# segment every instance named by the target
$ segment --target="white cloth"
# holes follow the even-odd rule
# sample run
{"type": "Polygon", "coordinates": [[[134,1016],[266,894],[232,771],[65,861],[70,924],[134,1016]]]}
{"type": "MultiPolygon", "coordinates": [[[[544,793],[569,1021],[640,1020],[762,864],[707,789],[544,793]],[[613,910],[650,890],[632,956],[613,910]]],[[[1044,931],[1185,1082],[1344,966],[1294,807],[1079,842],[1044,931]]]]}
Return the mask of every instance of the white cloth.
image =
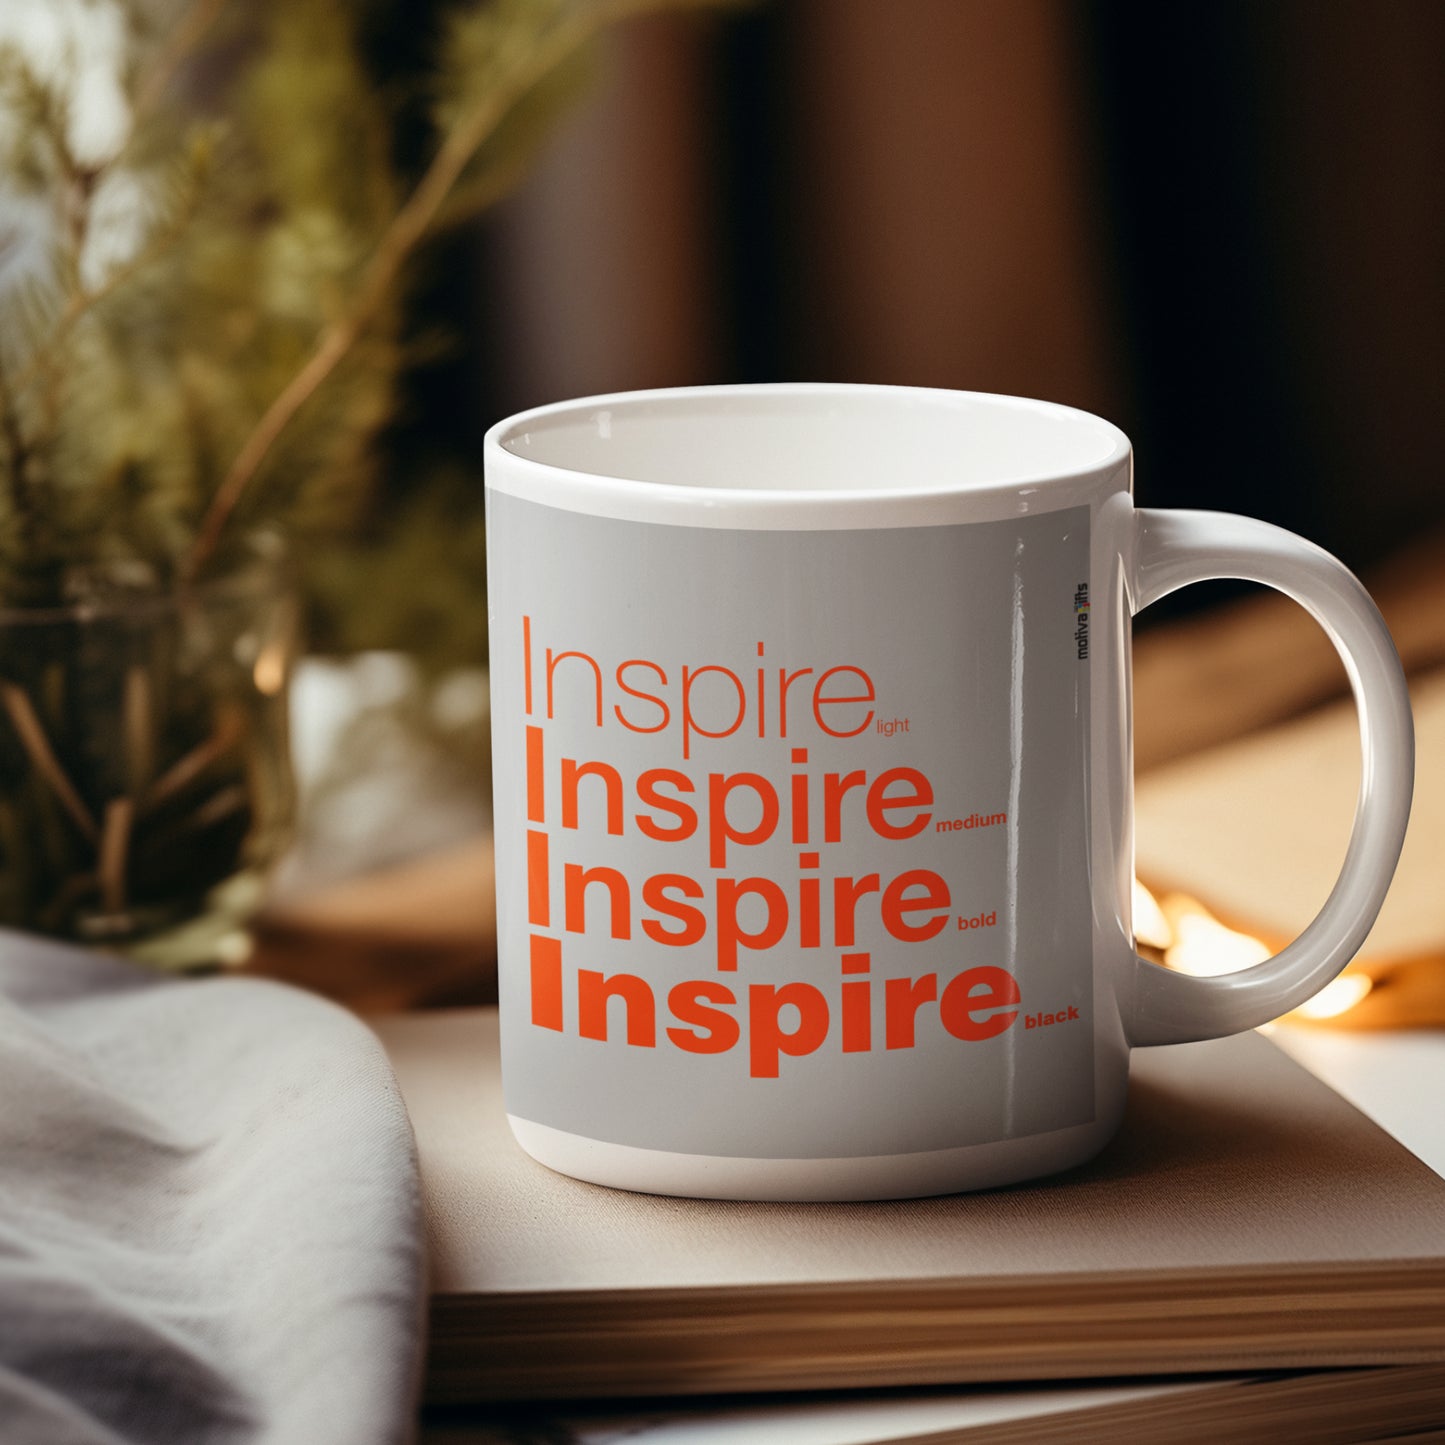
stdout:
{"type": "Polygon", "coordinates": [[[406,1113],[381,1047],[362,1023],[328,1003],[284,986],[248,979],[159,980],[111,959],[0,930],[0,1441],[10,1445],[355,1445],[410,1439],[423,1343],[422,1227],[415,1153],[406,1113]]]}

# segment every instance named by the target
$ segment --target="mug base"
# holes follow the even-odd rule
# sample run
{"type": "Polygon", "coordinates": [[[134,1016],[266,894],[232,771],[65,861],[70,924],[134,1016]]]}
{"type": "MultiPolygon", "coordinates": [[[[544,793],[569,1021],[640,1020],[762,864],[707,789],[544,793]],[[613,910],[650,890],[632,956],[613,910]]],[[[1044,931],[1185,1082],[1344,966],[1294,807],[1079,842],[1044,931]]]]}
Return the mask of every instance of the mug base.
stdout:
{"type": "Polygon", "coordinates": [[[587,1182],[635,1192],[697,1198],[781,1202],[849,1202],[912,1198],[979,1190],[1017,1183],[1074,1167],[1095,1156],[1116,1132],[1117,1118],[1027,1137],[941,1150],[871,1156],[802,1159],[717,1156],[653,1150],[586,1138],[508,1114],[508,1122],[518,1143],[534,1160],[557,1172],[587,1182]]]}

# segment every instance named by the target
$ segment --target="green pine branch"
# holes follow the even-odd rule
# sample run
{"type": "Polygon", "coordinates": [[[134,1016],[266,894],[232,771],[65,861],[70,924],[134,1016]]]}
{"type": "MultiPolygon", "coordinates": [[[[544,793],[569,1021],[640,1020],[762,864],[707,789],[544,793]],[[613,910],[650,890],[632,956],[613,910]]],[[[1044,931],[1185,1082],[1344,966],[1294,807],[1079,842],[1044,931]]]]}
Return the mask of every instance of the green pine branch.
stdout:
{"type": "Polygon", "coordinates": [[[586,76],[586,54],[602,30],[662,9],[715,8],[715,0],[472,0],[447,15],[430,92],[435,147],[414,186],[405,186],[393,160],[392,114],[361,62],[353,0],[192,0],[178,13],[163,0],[126,0],[134,21],[130,133],[107,161],[82,165],[69,143],[67,105],[25,67],[24,57],[0,44],[0,103],[7,111],[0,183],[0,600],[53,601],[121,579],[153,587],[222,567],[251,527],[339,527],[358,514],[369,487],[371,443],[390,419],[402,367],[405,283],[415,256],[439,230],[490,205],[517,183],[586,76]],[[116,195],[129,187],[149,210],[146,231],[97,277],[94,255],[114,240],[116,195]],[[37,205],[50,219],[47,241],[7,244],[6,196],[29,208],[14,224],[33,221],[37,205]],[[177,97],[202,92],[225,122],[189,117],[177,97]]]}

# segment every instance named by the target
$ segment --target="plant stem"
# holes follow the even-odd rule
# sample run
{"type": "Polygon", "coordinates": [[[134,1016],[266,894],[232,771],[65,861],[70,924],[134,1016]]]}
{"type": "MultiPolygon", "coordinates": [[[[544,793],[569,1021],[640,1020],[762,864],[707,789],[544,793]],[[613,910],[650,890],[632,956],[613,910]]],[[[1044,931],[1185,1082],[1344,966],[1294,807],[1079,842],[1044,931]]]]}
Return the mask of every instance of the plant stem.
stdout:
{"type": "Polygon", "coordinates": [[[153,694],[149,675],[143,666],[133,664],[126,672],[122,697],[123,741],[126,763],[127,788],[134,797],[141,797],[151,778],[154,768],[154,721],[153,694]]]}
{"type": "Polygon", "coordinates": [[[99,831],[93,818],[57,759],[28,695],[18,686],[8,681],[0,681],[0,698],[18,737],[34,765],[86,838],[92,842],[98,842],[99,831]]]}
{"type": "Polygon", "coordinates": [[[28,552],[34,521],[34,498],[29,482],[29,452],[22,429],[13,394],[0,359],[0,433],[5,443],[9,462],[6,472],[12,510],[23,541],[22,545],[28,552]]]}
{"type": "Polygon", "coordinates": [[[225,525],[269,452],[295,415],[340,363],[381,307],[405,262],[430,228],[467,165],[519,101],[533,87],[597,33],[621,20],[657,8],[657,0],[603,0],[577,9],[558,22],[535,50],[524,56],[447,136],[415,189],[387,227],[360,280],[350,309],[325,329],[308,361],[271,403],[240,448],[213,497],[181,569],[182,579],[194,579],[214,553],[225,525]]]}
{"type": "Polygon", "coordinates": [[[185,57],[192,52],[226,7],[228,0],[194,0],[171,31],[140,84],[132,110],[132,136],[141,121],[156,104],[185,57]]]}
{"type": "Polygon", "coordinates": [[[239,718],[231,714],[222,716],[212,736],[193,749],[170,768],[156,781],[142,801],[141,813],[149,813],[185,789],[236,744],[244,735],[244,728],[239,718]]]}
{"type": "Polygon", "coordinates": [[[103,830],[98,848],[98,868],[102,905],[107,913],[118,914],[124,911],[127,897],[126,874],[134,806],[131,798],[117,797],[107,805],[103,830]]]}
{"type": "Polygon", "coordinates": [[[79,289],[71,292],[42,349],[38,350],[14,382],[14,390],[17,394],[32,384],[41,371],[54,380],[59,371],[58,348],[68,334],[83,317],[179,241],[195,212],[199,199],[197,191],[192,191],[170,221],[127,261],[111,270],[103,282],[92,290],[79,289]]]}

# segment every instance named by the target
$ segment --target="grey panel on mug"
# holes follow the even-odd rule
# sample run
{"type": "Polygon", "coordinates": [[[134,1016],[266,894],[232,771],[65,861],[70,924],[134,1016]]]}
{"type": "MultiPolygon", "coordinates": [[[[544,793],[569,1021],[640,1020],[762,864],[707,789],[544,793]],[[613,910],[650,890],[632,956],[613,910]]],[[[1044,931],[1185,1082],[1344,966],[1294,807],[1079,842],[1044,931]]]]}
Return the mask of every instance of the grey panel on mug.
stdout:
{"type": "MultiPolygon", "coordinates": [[[[640,1147],[750,1157],[838,1157],[948,1148],[1073,1126],[1093,1119],[1093,1000],[1088,832],[1088,661],[1078,655],[1076,589],[1088,581],[1088,508],[975,524],[881,530],[754,531],[680,527],[594,518],[491,492],[488,500],[504,1080],[510,1113],[576,1134],[640,1147]],[[913,1047],[888,1047],[887,980],[935,979],[938,994],[965,969],[1003,969],[1020,992],[1015,1009],[977,1008],[973,1023],[1016,1010],[1015,1020],[989,1039],[958,1038],[944,1026],[937,1002],[920,1003],[913,1047]],[[742,772],[762,777],[778,799],[778,822],[766,841],[731,844],[714,867],[705,819],[709,789],[742,772]],[[772,882],[787,903],[788,928],[773,946],[719,955],[716,901],[721,879],[772,882]],[[578,1035],[578,970],[643,979],[657,1020],[652,1043],[626,1042],[624,999],[608,1004],[606,1041],[578,1035]],[[716,1053],[688,1052],[668,1030],[708,1031],[674,1016],[668,995],[690,982],[730,991],[737,1043],[716,1053]],[[525,729],[541,730],[545,813],[547,927],[529,925],[525,729]],[[707,935],[685,948],[653,941],[642,925],[682,927],[643,902],[645,879],[680,874],[702,885],[707,935]],[[671,827],[677,818],[638,799],[637,777],[659,767],[687,776],[702,824],[683,841],[645,837],[639,815],[671,827]],[[942,917],[936,937],[902,941],[884,929],[879,904],[891,881],[916,869],[939,875],[949,904],[895,916],[914,929],[942,917]],[[894,827],[930,814],[914,837],[881,838],[866,818],[868,786],[891,768],[917,769],[931,785],[932,803],[878,814],[894,827]],[[777,1077],[756,1077],[751,1045],[804,1022],[770,990],[803,982],[810,1026],[827,1030],[809,1051],[777,1057],[777,1077]],[[561,944],[563,1029],[531,1023],[530,943],[534,934],[561,944]],[[614,938],[605,881],[583,889],[584,918],[566,919],[567,865],[616,868],[627,880],[627,923],[614,938]],[[622,835],[608,832],[607,779],[586,773],[576,783],[577,827],[562,825],[562,760],[610,764],[622,781],[622,835]],[[876,875],[879,889],[859,893],[852,942],[837,939],[833,881],[876,875]],[[871,983],[869,1048],[855,1015],[846,1031],[843,986],[871,983]],[[827,776],[866,778],[841,792],[838,840],[824,837],[827,776]],[[808,879],[818,879],[819,941],[804,938],[808,879]],[[843,973],[845,955],[868,954],[867,973],[843,973]],[[684,668],[693,718],[684,749],[684,668]],[[794,812],[807,813],[807,842],[795,840],[794,812]]],[[[727,795],[728,816],[742,833],[763,823],[759,789],[740,783],[727,795]]],[[[737,911],[741,927],[760,933],[771,914],[754,884],[737,911]]],[[[910,791],[904,774],[883,795],[898,800],[910,791]]],[[[928,886],[916,881],[901,901],[924,901],[928,886]]],[[[950,1017],[970,1022],[955,989],[950,1017]]]]}

